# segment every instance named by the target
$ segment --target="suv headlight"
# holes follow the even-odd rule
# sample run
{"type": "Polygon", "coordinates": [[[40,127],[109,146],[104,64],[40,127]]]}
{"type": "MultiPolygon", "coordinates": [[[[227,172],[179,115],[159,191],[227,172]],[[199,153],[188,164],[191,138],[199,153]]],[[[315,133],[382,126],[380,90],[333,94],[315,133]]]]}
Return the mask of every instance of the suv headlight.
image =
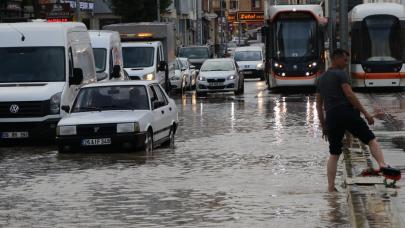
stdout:
{"type": "Polygon", "coordinates": [[[62,93],[60,92],[55,94],[50,98],[50,114],[59,114],[60,112],[61,97],[62,93]]]}
{"type": "Polygon", "coordinates": [[[62,136],[76,135],[77,133],[77,131],[76,126],[72,125],[74,126],[58,126],[57,129],[57,135],[62,136]]]}
{"type": "Polygon", "coordinates": [[[155,76],[154,73],[150,73],[145,75],[144,75],[143,79],[144,77],[144,80],[155,80],[155,76]]]}
{"type": "Polygon", "coordinates": [[[117,124],[117,133],[126,133],[139,132],[140,130],[139,124],[137,123],[121,123],[117,124]]]}
{"type": "Polygon", "coordinates": [[[232,80],[236,79],[236,76],[235,75],[231,75],[227,77],[227,80],[232,80]]]}

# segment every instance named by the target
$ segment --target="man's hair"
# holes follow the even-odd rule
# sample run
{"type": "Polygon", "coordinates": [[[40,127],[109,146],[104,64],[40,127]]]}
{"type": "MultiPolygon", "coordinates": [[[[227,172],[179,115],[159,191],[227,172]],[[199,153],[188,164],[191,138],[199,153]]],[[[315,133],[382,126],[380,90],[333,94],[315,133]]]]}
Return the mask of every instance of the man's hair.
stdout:
{"type": "Polygon", "coordinates": [[[332,52],[331,57],[332,60],[335,59],[344,57],[346,54],[346,56],[350,56],[349,52],[343,49],[339,48],[336,49],[332,52]]]}

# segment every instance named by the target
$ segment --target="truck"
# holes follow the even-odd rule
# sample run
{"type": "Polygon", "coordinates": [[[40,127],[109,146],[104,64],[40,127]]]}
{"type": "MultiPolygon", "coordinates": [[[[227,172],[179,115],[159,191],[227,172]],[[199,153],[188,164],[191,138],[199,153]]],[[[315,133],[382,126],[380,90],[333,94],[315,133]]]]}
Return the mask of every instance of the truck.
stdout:
{"type": "Polygon", "coordinates": [[[103,30],[119,31],[122,43],[124,68],[132,80],[156,80],[168,91],[170,91],[170,82],[169,78],[173,77],[175,73],[174,71],[176,43],[175,40],[175,27],[173,23],[159,22],[142,22],[138,23],[124,23],[108,25],[103,27],[103,30]]]}

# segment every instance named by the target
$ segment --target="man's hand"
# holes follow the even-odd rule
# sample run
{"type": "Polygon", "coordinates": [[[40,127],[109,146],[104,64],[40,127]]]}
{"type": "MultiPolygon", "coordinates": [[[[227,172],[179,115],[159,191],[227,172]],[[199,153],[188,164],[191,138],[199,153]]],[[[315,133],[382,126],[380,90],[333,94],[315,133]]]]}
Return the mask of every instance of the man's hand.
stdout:
{"type": "Polygon", "coordinates": [[[371,115],[367,113],[366,112],[365,117],[369,125],[373,125],[374,123],[374,117],[371,115]]]}

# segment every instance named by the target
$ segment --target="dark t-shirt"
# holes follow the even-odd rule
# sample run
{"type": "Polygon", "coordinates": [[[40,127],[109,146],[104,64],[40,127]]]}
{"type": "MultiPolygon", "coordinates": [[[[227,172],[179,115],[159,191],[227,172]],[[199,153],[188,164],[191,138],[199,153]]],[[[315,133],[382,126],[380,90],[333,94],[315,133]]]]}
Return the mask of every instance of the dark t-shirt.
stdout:
{"type": "Polygon", "coordinates": [[[342,88],[342,84],[349,83],[348,78],[343,70],[338,69],[330,68],[320,77],[318,78],[317,83],[317,91],[321,96],[324,102],[324,107],[326,112],[334,108],[339,106],[346,105],[351,106],[350,102],[346,97],[344,93],[342,88]]]}

